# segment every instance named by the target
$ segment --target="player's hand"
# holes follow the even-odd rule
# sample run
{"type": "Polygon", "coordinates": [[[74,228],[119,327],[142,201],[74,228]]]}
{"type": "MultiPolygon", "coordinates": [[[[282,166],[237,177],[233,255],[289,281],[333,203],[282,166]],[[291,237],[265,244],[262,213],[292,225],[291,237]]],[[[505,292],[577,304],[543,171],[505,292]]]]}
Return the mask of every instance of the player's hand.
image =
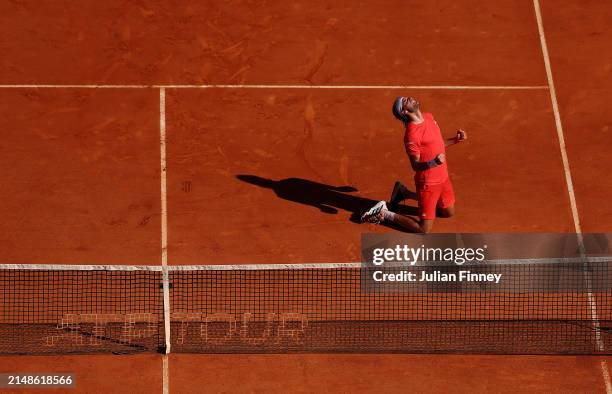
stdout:
{"type": "Polygon", "coordinates": [[[444,163],[445,161],[445,153],[441,153],[437,155],[435,159],[440,163],[444,163]]]}
{"type": "Polygon", "coordinates": [[[459,129],[460,130],[457,130],[455,141],[456,139],[456,143],[459,143],[465,141],[467,138],[467,134],[465,130],[459,129]]]}

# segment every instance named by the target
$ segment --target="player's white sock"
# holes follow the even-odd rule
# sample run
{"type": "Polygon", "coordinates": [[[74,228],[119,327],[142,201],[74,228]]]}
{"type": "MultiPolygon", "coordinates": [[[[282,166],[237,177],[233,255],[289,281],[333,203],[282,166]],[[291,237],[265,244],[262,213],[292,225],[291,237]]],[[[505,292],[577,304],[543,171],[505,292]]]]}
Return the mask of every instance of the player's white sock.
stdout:
{"type": "Polygon", "coordinates": [[[382,211],[384,220],[391,222],[393,222],[396,214],[395,213],[388,210],[384,210],[382,211]]]}

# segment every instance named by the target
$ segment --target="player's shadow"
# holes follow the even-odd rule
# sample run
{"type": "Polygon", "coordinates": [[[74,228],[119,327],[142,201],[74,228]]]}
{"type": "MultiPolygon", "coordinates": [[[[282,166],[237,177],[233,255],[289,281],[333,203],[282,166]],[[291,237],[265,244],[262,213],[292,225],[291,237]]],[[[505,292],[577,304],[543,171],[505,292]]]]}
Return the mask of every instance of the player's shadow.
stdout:
{"type": "MultiPolygon", "coordinates": [[[[276,181],[253,175],[236,175],[236,178],[244,182],[272,190],[278,198],[314,207],[327,214],[336,214],[341,210],[352,213],[350,220],[355,223],[360,223],[360,218],[363,213],[379,201],[350,194],[359,190],[351,186],[334,186],[299,178],[289,178],[276,181]]],[[[417,207],[403,205],[399,205],[397,209],[398,214],[417,216],[417,207]]]]}

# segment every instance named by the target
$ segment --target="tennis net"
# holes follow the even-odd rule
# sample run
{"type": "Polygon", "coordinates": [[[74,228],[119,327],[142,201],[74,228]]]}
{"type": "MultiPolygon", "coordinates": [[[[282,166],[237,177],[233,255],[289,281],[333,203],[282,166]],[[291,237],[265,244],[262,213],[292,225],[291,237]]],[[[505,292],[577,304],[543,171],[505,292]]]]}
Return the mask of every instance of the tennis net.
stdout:
{"type": "MultiPolygon", "coordinates": [[[[411,268],[435,275],[458,274],[459,270],[504,275],[502,285],[492,283],[439,281],[416,285],[398,282],[382,286],[371,279],[378,268],[362,266],[358,263],[336,264],[209,266],[173,266],[165,268],[154,266],[56,266],[0,265],[1,316],[0,321],[0,354],[51,354],[103,352],[126,353],[152,351],[206,353],[346,352],[552,354],[610,354],[612,346],[612,272],[609,259],[558,259],[554,261],[496,261],[475,267],[438,265],[411,268]]],[[[406,267],[395,267],[383,272],[396,274],[405,271],[406,267]]]]}

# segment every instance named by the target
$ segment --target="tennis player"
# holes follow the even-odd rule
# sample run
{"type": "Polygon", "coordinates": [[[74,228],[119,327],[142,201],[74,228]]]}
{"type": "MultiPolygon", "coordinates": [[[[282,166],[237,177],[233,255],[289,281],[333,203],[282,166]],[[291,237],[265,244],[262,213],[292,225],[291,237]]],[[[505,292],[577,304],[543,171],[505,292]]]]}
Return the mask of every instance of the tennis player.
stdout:
{"type": "Polygon", "coordinates": [[[397,97],[393,104],[393,115],[405,125],[404,145],[412,167],[415,172],[416,195],[419,208],[419,220],[393,212],[399,203],[405,199],[409,193],[407,188],[399,182],[395,183],[388,208],[385,201],[381,201],[364,213],[361,218],[362,221],[373,223],[390,222],[412,232],[427,233],[431,231],[436,216],[448,218],[455,214],[455,197],[452,185],[448,173],[446,159],[446,147],[465,141],[468,134],[462,130],[458,130],[455,136],[445,140],[442,136],[439,126],[430,113],[420,111],[420,104],[414,97],[397,97]]]}

